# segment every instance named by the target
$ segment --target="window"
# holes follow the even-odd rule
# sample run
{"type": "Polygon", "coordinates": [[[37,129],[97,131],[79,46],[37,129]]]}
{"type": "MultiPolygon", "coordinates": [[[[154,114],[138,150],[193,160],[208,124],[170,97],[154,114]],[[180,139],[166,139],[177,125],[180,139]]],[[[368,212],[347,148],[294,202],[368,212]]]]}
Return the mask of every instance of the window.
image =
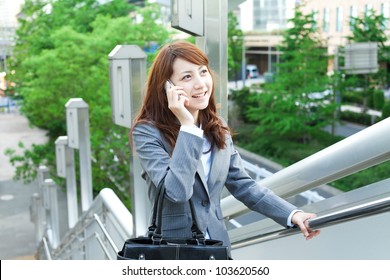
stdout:
{"type": "Polygon", "coordinates": [[[338,32],[342,32],[343,28],[343,8],[341,7],[337,7],[336,10],[336,31],[338,32]]]}
{"type": "Polygon", "coordinates": [[[381,6],[381,13],[384,18],[384,19],[382,23],[382,29],[387,29],[389,25],[389,20],[390,10],[389,12],[390,7],[389,3],[382,3],[381,6]]]}
{"type": "Polygon", "coordinates": [[[350,30],[353,30],[353,26],[355,23],[356,19],[358,16],[358,11],[357,6],[351,6],[350,9],[350,30]]]}
{"type": "MultiPolygon", "coordinates": [[[[365,17],[369,17],[370,18],[374,13],[373,7],[372,4],[366,4],[365,7],[365,17]]],[[[367,30],[368,30],[368,26],[366,22],[364,25],[364,29],[367,30]]]]}
{"type": "Polygon", "coordinates": [[[330,12],[329,8],[324,8],[323,15],[323,31],[325,32],[329,32],[329,24],[330,12]]]}
{"type": "Polygon", "coordinates": [[[312,13],[313,26],[312,27],[313,30],[317,29],[318,13],[318,11],[317,10],[313,10],[312,13]]]}
{"type": "Polygon", "coordinates": [[[365,16],[370,16],[373,12],[373,8],[372,4],[366,4],[365,7],[365,16]]]}

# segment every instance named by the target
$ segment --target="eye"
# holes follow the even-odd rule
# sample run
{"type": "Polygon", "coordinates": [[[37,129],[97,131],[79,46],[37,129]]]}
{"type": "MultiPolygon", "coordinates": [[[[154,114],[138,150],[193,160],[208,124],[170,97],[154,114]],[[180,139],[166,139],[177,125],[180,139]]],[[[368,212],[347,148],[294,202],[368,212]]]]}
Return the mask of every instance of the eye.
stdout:
{"type": "Polygon", "coordinates": [[[187,80],[191,79],[191,75],[187,75],[183,76],[182,80],[187,80]]]}
{"type": "Polygon", "coordinates": [[[200,69],[202,70],[200,71],[202,75],[207,74],[208,73],[208,69],[206,68],[202,68],[204,69],[200,69]]]}

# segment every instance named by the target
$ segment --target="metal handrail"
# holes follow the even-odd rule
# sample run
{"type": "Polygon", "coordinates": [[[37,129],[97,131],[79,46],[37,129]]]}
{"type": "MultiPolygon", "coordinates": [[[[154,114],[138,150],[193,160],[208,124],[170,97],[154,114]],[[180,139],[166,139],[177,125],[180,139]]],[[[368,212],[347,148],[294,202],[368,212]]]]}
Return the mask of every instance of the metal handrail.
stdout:
{"type": "Polygon", "coordinates": [[[52,260],[52,255],[51,257],[50,251],[46,237],[44,236],[42,239],[44,251],[46,255],[48,260],[52,260]]]}
{"type": "MultiPolygon", "coordinates": [[[[309,221],[309,226],[314,230],[322,228],[352,220],[370,216],[390,211],[390,197],[380,199],[348,208],[325,215],[314,218],[309,221]]],[[[285,229],[277,230],[273,231],[250,238],[236,242],[237,243],[232,244],[232,249],[235,249],[260,243],[300,233],[299,228],[291,228],[289,229],[285,229]]]]}
{"type": "MultiPolygon", "coordinates": [[[[111,220],[114,224],[116,230],[117,230],[122,242],[133,235],[133,230],[132,217],[130,213],[111,189],[105,189],[101,190],[100,194],[96,197],[91,206],[80,218],[76,225],[70,230],[68,232],[62,240],[60,245],[52,252],[52,255],[57,257],[63,255],[64,250],[71,247],[77,241],[85,247],[86,240],[92,237],[97,237],[96,232],[90,237],[82,237],[81,243],[79,239],[92,224],[97,224],[102,232],[104,237],[109,243],[114,252],[118,251],[118,248],[113,239],[113,238],[101,220],[98,214],[106,213],[110,213],[111,220]]],[[[103,249],[104,253],[109,259],[114,259],[109,254],[105,246],[103,249]]],[[[99,235],[97,239],[102,246],[102,237],[99,235]]]]}
{"type": "MultiPolygon", "coordinates": [[[[287,198],[296,195],[313,188],[336,180],[342,178],[386,161],[390,159],[390,141],[388,141],[388,135],[390,135],[390,117],[365,129],[294,164],[262,180],[261,185],[270,189],[283,198],[287,198]]],[[[249,212],[248,208],[232,196],[228,196],[222,199],[221,205],[223,212],[225,218],[233,218],[242,214],[249,212]]]]}
{"type": "Polygon", "coordinates": [[[118,247],[115,244],[109,233],[107,231],[101,220],[97,214],[96,213],[92,216],[94,216],[94,218],[101,229],[104,235],[110,244],[114,251],[118,252],[119,251],[118,247]]]}
{"type": "Polygon", "coordinates": [[[105,254],[109,259],[109,260],[113,260],[114,259],[110,254],[107,249],[107,248],[104,243],[104,242],[100,236],[99,233],[95,232],[95,237],[98,241],[101,247],[105,254]]]}
{"type": "Polygon", "coordinates": [[[317,229],[336,224],[359,218],[361,218],[377,214],[385,212],[390,211],[390,196],[385,198],[379,199],[374,201],[355,206],[342,210],[318,217],[309,220],[309,226],[313,229],[317,229]]]}

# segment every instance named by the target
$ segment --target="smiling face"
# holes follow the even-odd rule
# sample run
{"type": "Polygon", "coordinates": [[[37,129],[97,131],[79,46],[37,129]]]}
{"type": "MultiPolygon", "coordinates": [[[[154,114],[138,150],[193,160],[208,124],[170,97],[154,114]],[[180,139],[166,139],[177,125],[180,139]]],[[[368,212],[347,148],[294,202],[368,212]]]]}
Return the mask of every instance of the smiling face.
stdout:
{"type": "Polygon", "coordinates": [[[177,86],[183,87],[183,89],[186,93],[189,100],[189,104],[185,106],[190,112],[192,114],[197,117],[199,110],[203,110],[208,106],[210,97],[212,93],[213,86],[213,82],[212,77],[207,66],[205,65],[197,65],[189,62],[181,58],[176,58],[172,65],[173,71],[171,78],[170,77],[171,81],[177,86]]]}

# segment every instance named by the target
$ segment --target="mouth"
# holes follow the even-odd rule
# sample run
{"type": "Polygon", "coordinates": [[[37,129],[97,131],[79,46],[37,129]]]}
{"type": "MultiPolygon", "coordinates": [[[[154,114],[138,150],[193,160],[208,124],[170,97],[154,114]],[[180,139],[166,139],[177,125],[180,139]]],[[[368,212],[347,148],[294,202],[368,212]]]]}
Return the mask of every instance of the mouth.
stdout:
{"type": "Polygon", "coordinates": [[[206,96],[207,95],[207,91],[205,92],[204,92],[192,95],[191,97],[196,99],[197,98],[201,98],[206,96]]]}

